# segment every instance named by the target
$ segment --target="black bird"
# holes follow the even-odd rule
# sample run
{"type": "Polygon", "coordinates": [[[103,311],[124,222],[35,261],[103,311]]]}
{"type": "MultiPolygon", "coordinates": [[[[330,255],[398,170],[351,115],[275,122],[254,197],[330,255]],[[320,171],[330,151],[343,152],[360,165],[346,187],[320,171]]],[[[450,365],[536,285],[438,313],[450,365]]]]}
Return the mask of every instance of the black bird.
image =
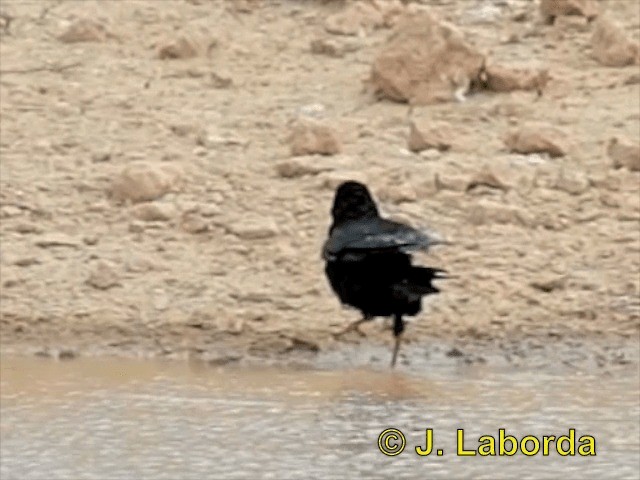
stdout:
{"type": "Polygon", "coordinates": [[[422,296],[438,293],[439,289],[432,284],[433,279],[446,278],[446,271],[439,269],[412,265],[410,251],[427,250],[430,246],[446,242],[433,238],[409,226],[380,217],[377,207],[365,185],[354,181],[346,181],[337,188],[332,210],[333,222],[329,230],[329,237],[323,248],[323,257],[326,262],[325,272],[333,290],[343,304],[354,307],[362,312],[363,317],[350,325],[337,335],[355,330],[362,335],[359,325],[378,316],[393,317],[393,332],[395,340],[391,366],[395,365],[405,323],[403,315],[414,316],[420,312],[422,296]]]}

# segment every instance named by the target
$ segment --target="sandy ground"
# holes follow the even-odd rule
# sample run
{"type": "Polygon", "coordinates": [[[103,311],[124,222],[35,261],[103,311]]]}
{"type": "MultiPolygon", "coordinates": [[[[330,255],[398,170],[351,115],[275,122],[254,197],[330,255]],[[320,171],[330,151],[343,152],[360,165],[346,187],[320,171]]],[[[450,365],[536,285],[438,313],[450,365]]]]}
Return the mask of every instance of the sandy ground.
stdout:
{"type": "MultiPolygon", "coordinates": [[[[383,27],[355,36],[334,35],[325,31],[325,19],[343,8],[342,2],[299,1],[2,1],[5,31],[0,35],[1,155],[1,319],[3,352],[70,356],[91,354],[198,356],[222,363],[247,358],[311,358],[339,350],[347,362],[376,345],[387,348],[392,336],[378,322],[364,327],[368,338],[346,337],[336,342],[331,334],[359,315],[341,308],[325,280],[320,252],[330,220],[329,211],[336,182],[350,177],[366,180],[387,214],[434,230],[454,243],[417,259],[455,273],[407,331],[408,353],[437,345],[450,361],[482,361],[496,352],[509,360],[537,353],[551,362],[563,359],[561,351],[597,366],[637,361],[640,309],[640,173],[613,168],[605,144],[616,134],[638,141],[640,126],[640,85],[638,66],[612,68],[599,65],[590,54],[591,25],[578,20],[547,25],[540,18],[537,3],[521,0],[484,2],[453,0],[424,1],[434,14],[459,26],[470,42],[502,63],[548,69],[551,78],[541,98],[535,92],[479,93],[457,101],[417,108],[374,98],[368,85],[372,60],[392,30],[383,27]],[[143,160],[160,168],[169,166],[181,172],[180,185],[153,202],[162,215],[148,222],[140,206],[117,201],[109,194],[112,183],[127,165],[143,160]],[[291,124],[301,113],[312,112],[338,131],[343,149],[338,155],[295,158],[314,166],[305,174],[283,177],[280,165],[291,160],[288,136],[291,124]],[[510,153],[502,140],[508,130],[533,120],[563,129],[570,151],[564,157],[510,153]],[[410,119],[418,114],[450,124],[458,138],[454,149],[414,154],[407,149],[410,119]],[[65,43],[58,38],[75,20],[88,18],[105,27],[100,42],[65,43]],[[161,59],[157,51],[184,35],[197,40],[193,58],[161,59]],[[466,192],[467,183],[488,167],[509,189],[479,188],[466,192]],[[313,40],[333,41],[341,51],[335,56],[310,51],[313,40]],[[491,4],[490,15],[478,15],[480,4],[491,4]]],[[[605,0],[599,6],[637,42],[640,16],[635,0],[605,0]]]]}

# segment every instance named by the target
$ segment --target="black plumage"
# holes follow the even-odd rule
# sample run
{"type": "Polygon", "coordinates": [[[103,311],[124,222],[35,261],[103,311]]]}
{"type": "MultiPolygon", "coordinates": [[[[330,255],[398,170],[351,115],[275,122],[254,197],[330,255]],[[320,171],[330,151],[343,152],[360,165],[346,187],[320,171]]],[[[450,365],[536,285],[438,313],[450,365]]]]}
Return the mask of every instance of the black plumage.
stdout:
{"type": "Polygon", "coordinates": [[[377,207],[366,186],[358,182],[348,181],[337,187],[332,212],[333,222],[329,230],[329,237],[323,248],[323,257],[326,262],[325,271],[332,288],[342,303],[360,310],[363,318],[349,325],[341,334],[358,329],[359,325],[376,317],[393,317],[393,330],[395,342],[391,365],[395,366],[401,335],[405,326],[404,316],[414,316],[421,311],[422,296],[438,293],[439,289],[433,285],[432,280],[445,277],[445,270],[412,265],[411,252],[418,250],[428,250],[430,246],[441,242],[409,226],[380,217],[377,207]]]}

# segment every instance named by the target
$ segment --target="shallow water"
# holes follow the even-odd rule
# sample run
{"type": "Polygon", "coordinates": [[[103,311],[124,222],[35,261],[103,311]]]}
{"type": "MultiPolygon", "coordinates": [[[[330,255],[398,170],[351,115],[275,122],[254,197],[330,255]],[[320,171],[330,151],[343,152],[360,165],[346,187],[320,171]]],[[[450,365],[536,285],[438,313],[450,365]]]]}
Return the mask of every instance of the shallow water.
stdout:
{"type": "Polygon", "coordinates": [[[88,479],[313,478],[514,478],[601,478],[638,479],[640,472],[640,393],[637,367],[624,368],[610,375],[491,369],[486,366],[469,366],[453,371],[436,371],[417,376],[396,371],[348,370],[329,371],[240,368],[216,368],[196,363],[99,359],[79,359],[65,362],[27,358],[5,358],[0,362],[1,384],[0,476],[4,479],[88,479]],[[576,438],[589,434],[596,438],[596,457],[559,456],[552,445],[550,456],[468,457],[456,456],[456,429],[464,428],[466,449],[477,445],[481,434],[497,436],[500,427],[519,438],[525,435],[567,435],[569,428],[576,428],[576,438]],[[389,426],[400,429],[406,437],[406,449],[399,456],[387,457],[378,450],[378,435],[389,426]],[[413,447],[425,442],[425,428],[434,428],[434,453],[427,457],[419,457],[413,447]],[[435,456],[435,449],[443,449],[443,456],[435,456]]]}

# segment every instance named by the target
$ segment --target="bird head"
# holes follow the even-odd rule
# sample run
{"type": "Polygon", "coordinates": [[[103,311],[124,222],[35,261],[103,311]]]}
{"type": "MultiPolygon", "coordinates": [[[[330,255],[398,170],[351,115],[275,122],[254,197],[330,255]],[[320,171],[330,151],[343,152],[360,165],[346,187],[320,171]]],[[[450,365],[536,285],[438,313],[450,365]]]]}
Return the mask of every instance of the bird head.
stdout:
{"type": "Polygon", "coordinates": [[[374,201],[368,189],[364,184],[354,181],[346,181],[338,186],[336,192],[332,209],[332,213],[334,224],[338,224],[347,220],[378,216],[378,210],[374,201]]]}

